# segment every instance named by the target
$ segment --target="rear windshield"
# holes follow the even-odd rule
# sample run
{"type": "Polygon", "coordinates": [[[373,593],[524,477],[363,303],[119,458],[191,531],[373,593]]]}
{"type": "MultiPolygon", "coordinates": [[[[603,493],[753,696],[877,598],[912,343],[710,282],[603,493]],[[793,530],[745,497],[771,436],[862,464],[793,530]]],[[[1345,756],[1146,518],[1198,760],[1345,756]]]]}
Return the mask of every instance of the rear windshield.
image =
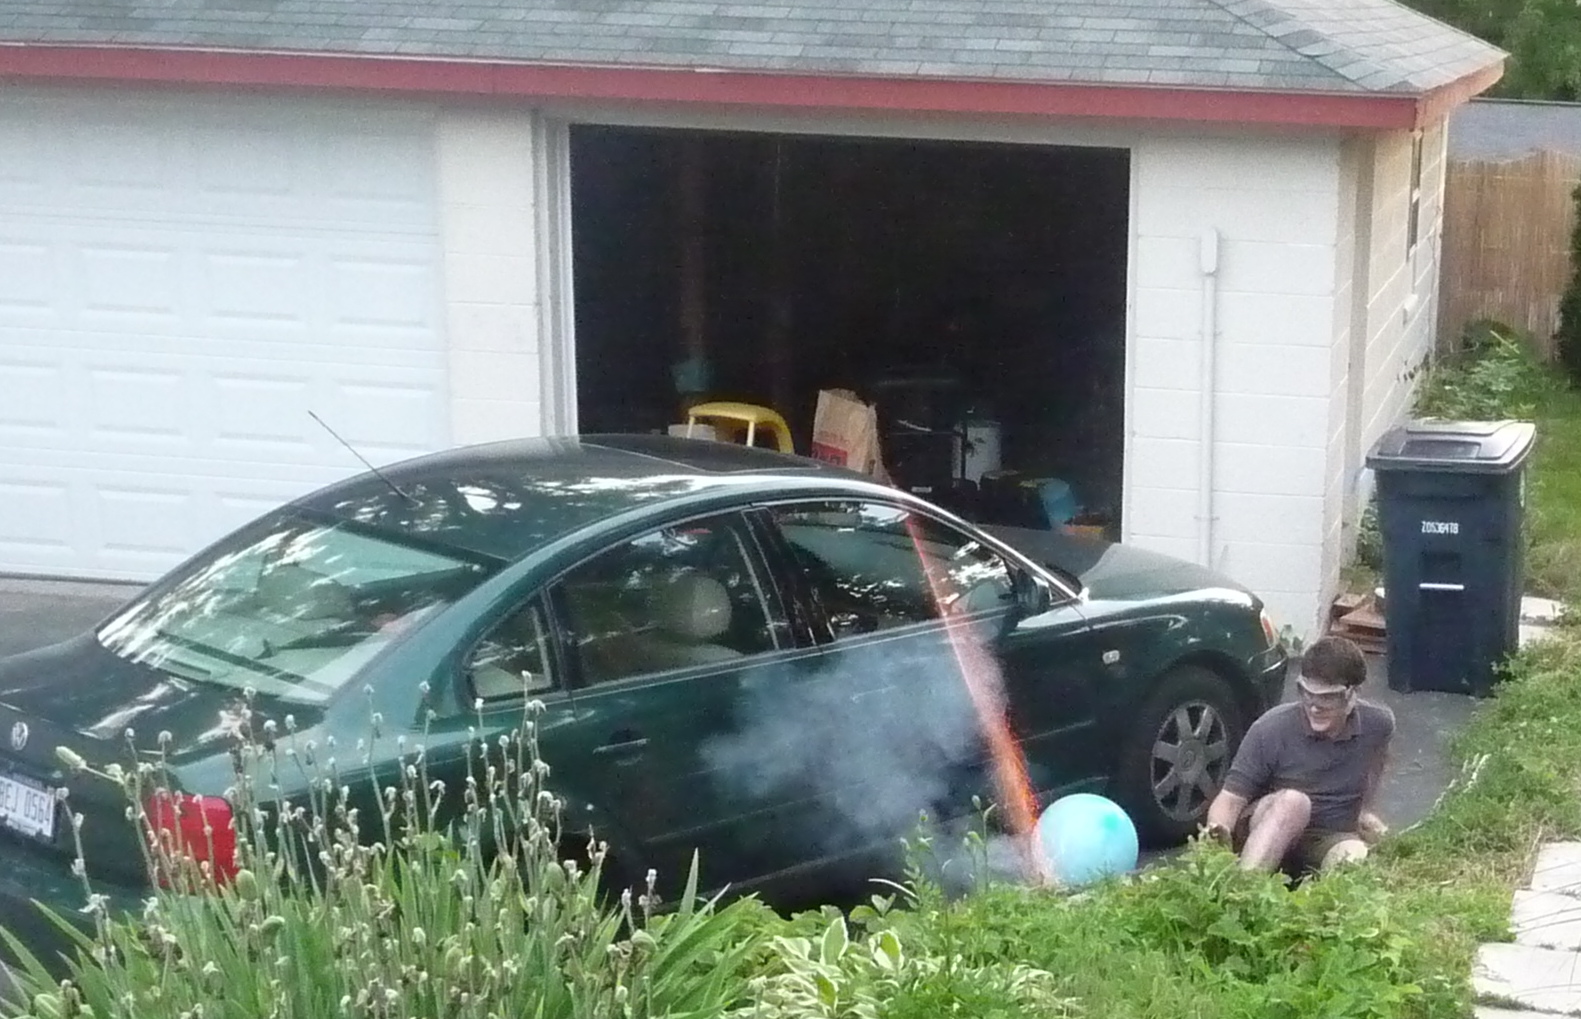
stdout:
{"type": "Polygon", "coordinates": [[[353,680],[363,666],[398,637],[475,588],[496,567],[441,550],[416,546],[357,524],[291,510],[247,528],[139,597],[99,629],[97,639],[111,653],[187,679],[258,692],[290,700],[319,703],[353,680]]]}

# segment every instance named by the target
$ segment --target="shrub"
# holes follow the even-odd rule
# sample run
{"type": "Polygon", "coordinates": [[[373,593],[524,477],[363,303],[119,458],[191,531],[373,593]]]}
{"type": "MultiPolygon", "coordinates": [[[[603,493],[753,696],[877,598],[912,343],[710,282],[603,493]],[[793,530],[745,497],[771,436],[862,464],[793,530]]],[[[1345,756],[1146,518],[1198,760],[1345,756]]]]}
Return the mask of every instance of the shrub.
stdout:
{"type": "Polygon", "coordinates": [[[1468,327],[1461,351],[1433,365],[1417,393],[1415,410],[1418,416],[1473,420],[1496,420],[1532,417],[1552,385],[1552,376],[1533,356],[1530,345],[1513,328],[1490,322],[1478,322],[1468,327]]]}
{"type": "MultiPolygon", "coordinates": [[[[1556,336],[1560,365],[1572,383],[1581,382],[1581,217],[1578,217],[1572,232],[1571,245],[1571,280],[1561,300],[1560,311],[1560,323],[1556,336]]],[[[1572,202],[1581,206],[1581,186],[1572,193],[1572,202]]]]}
{"type": "MultiPolygon", "coordinates": [[[[475,734],[467,747],[471,777],[460,791],[429,780],[423,747],[404,755],[399,780],[375,792],[379,818],[359,818],[328,748],[300,741],[295,732],[253,734],[250,710],[242,710],[233,789],[238,873],[218,888],[207,869],[165,841],[145,839],[149,873],[167,875],[172,888],[156,887],[140,919],[111,916],[90,896],[98,936],[84,937],[56,916],[82,949],[67,981],[59,985],[13,936],[6,939],[25,961],[19,983],[32,1015],[191,1019],[204,1015],[293,1017],[528,1016],[585,1019],[718,1015],[745,990],[744,962],[755,942],[744,933],[757,903],[744,899],[723,908],[697,899],[695,862],[685,895],[672,911],[656,912],[650,894],[606,904],[599,890],[604,847],[590,844],[588,867],[560,859],[559,803],[545,785],[548,768],[537,756],[533,704],[518,727],[491,747],[475,734]],[[279,808],[260,792],[278,788],[286,768],[303,768],[312,775],[312,795],[279,808]],[[437,825],[448,798],[458,808],[453,825],[437,825]]],[[[129,770],[111,766],[101,777],[123,786],[132,816],[146,836],[153,828],[141,805],[164,783],[162,761],[145,761],[129,770]]],[[[82,770],[83,761],[63,751],[67,764],[82,770]]]]}

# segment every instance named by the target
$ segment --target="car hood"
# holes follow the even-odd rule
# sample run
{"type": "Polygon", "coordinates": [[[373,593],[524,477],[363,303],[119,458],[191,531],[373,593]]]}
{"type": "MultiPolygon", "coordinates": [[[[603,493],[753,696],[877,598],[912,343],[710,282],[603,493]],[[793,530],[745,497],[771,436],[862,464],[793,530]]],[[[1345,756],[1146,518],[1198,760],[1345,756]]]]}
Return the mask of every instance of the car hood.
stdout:
{"type": "Polygon", "coordinates": [[[1246,588],[1205,567],[1164,554],[1061,532],[991,526],[982,529],[1037,562],[1051,566],[1079,578],[1093,599],[1112,600],[1132,600],[1167,596],[1207,589],[1226,589],[1251,594],[1246,588]]]}

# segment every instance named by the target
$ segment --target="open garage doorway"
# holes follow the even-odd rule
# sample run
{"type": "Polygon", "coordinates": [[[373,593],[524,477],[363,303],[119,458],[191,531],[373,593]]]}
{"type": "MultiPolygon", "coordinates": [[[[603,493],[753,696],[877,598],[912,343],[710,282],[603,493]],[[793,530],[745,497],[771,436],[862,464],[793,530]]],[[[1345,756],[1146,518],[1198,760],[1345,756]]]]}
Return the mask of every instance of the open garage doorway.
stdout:
{"type": "Polygon", "coordinates": [[[578,414],[581,432],[666,431],[698,400],[733,400],[768,406],[788,420],[798,453],[807,453],[819,390],[846,389],[877,406],[886,464],[894,482],[983,521],[1051,526],[1086,523],[1118,538],[1123,475],[1129,162],[1127,150],[574,126],[570,131],[578,414]]]}

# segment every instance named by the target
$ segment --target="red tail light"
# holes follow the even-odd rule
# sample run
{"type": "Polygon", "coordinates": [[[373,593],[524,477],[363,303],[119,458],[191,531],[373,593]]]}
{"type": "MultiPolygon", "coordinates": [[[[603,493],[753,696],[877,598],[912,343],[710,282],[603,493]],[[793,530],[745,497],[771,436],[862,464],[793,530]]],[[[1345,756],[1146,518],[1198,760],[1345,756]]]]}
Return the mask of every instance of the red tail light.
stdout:
{"type": "MultiPolygon", "coordinates": [[[[178,863],[184,858],[199,864],[208,861],[215,883],[225,884],[236,874],[236,836],[230,804],[222,797],[177,793],[161,790],[153,795],[145,805],[151,837],[159,840],[165,854],[178,863]]],[[[172,876],[162,864],[158,869],[157,878],[161,886],[170,888],[172,876]]],[[[155,856],[159,861],[160,853],[156,847],[155,856]]]]}

